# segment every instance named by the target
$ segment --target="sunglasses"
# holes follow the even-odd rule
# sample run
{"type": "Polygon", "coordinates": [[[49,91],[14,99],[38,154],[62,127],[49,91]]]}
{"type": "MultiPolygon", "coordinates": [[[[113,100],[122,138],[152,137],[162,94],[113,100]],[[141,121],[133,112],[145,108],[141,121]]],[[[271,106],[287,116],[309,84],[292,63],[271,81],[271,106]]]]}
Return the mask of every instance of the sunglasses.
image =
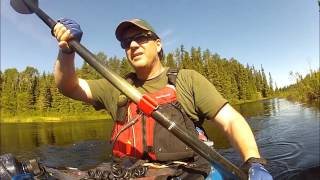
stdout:
{"type": "Polygon", "coordinates": [[[126,38],[121,41],[121,46],[123,49],[127,49],[129,48],[132,41],[134,41],[138,43],[138,44],[142,44],[148,42],[150,40],[155,40],[157,39],[156,35],[153,35],[155,34],[148,32],[150,33],[141,33],[131,37],[126,38]]]}

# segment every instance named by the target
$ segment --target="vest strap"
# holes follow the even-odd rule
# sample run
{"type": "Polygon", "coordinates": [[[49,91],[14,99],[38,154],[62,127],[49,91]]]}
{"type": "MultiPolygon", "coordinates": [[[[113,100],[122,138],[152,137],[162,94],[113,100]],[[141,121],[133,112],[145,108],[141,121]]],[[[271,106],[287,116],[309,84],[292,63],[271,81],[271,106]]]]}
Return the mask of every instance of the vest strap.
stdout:
{"type": "Polygon", "coordinates": [[[167,72],[168,82],[168,84],[174,85],[175,87],[176,82],[177,74],[178,76],[179,69],[175,68],[169,68],[167,72]]]}
{"type": "Polygon", "coordinates": [[[156,110],[159,106],[158,102],[149,96],[145,94],[146,95],[143,95],[139,102],[137,104],[140,110],[146,114],[146,115],[150,116],[152,112],[156,110]]]}

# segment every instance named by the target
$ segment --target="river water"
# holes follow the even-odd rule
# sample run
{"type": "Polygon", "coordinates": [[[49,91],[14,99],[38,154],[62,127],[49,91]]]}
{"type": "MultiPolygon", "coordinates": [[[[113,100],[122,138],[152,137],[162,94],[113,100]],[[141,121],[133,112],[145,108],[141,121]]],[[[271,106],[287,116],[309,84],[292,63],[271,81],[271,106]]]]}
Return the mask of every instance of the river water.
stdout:
{"type": "MultiPolygon", "coordinates": [[[[266,167],[276,179],[320,179],[320,150],[319,146],[320,138],[320,107],[318,103],[313,105],[290,102],[284,99],[271,99],[234,106],[247,120],[254,133],[261,153],[264,158],[268,159],[269,163],[266,167]]],[[[25,160],[33,158],[40,158],[42,162],[50,166],[61,167],[76,167],[86,169],[109,159],[110,155],[110,147],[107,140],[110,136],[112,120],[98,120],[94,121],[59,123],[32,123],[0,124],[0,132],[1,136],[0,147],[0,154],[8,153],[12,153],[20,160],[25,160]]],[[[222,133],[210,124],[205,123],[205,128],[210,138],[214,140],[215,148],[225,157],[237,165],[241,164],[240,158],[237,152],[233,150],[222,133]]]]}

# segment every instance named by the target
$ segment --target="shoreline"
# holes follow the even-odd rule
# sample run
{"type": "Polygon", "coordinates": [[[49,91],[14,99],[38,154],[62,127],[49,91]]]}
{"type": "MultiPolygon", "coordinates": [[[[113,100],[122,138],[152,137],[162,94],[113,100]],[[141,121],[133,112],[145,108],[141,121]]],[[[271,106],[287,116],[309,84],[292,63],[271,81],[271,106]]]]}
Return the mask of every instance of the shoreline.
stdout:
{"type": "Polygon", "coordinates": [[[264,98],[252,100],[246,100],[235,103],[229,103],[232,105],[238,105],[247,103],[256,102],[260,101],[265,100],[276,98],[279,98],[277,97],[266,97],[268,98],[264,98]]]}
{"type": "MultiPolygon", "coordinates": [[[[111,119],[111,116],[108,114],[101,114],[89,115],[85,114],[81,115],[65,115],[59,116],[58,114],[56,115],[47,115],[43,116],[37,115],[29,115],[31,116],[26,115],[10,116],[5,117],[1,117],[0,122],[1,123],[60,123],[67,122],[86,121],[90,121],[107,119],[111,119]]],[[[254,102],[268,99],[277,98],[275,97],[270,97],[268,98],[264,98],[253,100],[249,100],[236,103],[229,103],[232,105],[239,105],[241,104],[254,102]]]]}

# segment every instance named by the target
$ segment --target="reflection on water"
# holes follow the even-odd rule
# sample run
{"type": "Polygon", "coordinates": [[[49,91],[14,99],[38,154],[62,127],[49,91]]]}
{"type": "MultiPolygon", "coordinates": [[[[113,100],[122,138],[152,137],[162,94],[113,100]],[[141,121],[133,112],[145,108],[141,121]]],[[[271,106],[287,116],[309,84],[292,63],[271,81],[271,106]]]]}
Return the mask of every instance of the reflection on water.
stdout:
{"type": "Polygon", "coordinates": [[[28,153],[32,152],[38,147],[45,145],[50,145],[63,146],[72,144],[80,141],[91,140],[104,140],[109,139],[112,125],[112,120],[100,120],[98,121],[87,121],[79,123],[80,122],[54,123],[26,123],[4,124],[0,124],[1,132],[1,145],[0,154],[2,154],[10,152],[15,154],[28,153]]]}
{"type": "Polygon", "coordinates": [[[63,147],[59,146],[54,146],[50,145],[44,146],[38,149],[39,154],[41,158],[41,161],[49,167],[53,167],[57,168],[64,167],[77,167],[80,169],[88,169],[96,165],[109,160],[109,157],[105,154],[110,154],[111,152],[109,147],[109,143],[107,141],[97,140],[88,140],[86,141],[78,142],[78,143],[63,147]]]}
{"type": "MultiPolygon", "coordinates": [[[[287,101],[283,99],[271,99],[234,106],[247,120],[254,132],[261,154],[270,161],[267,167],[276,179],[320,179],[319,141],[320,117],[320,108],[319,104],[315,105],[295,103],[287,101]]],[[[33,157],[41,157],[42,161],[51,166],[57,167],[62,166],[68,166],[84,168],[94,165],[109,158],[110,148],[108,141],[110,134],[112,123],[111,119],[96,121],[65,123],[45,123],[23,124],[1,124],[1,154],[9,152],[16,154],[20,159],[29,159],[33,157]]],[[[228,142],[222,133],[209,123],[205,123],[205,128],[210,138],[214,140],[216,148],[228,159],[238,165],[242,164],[238,154],[230,146],[228,142]]]]}

